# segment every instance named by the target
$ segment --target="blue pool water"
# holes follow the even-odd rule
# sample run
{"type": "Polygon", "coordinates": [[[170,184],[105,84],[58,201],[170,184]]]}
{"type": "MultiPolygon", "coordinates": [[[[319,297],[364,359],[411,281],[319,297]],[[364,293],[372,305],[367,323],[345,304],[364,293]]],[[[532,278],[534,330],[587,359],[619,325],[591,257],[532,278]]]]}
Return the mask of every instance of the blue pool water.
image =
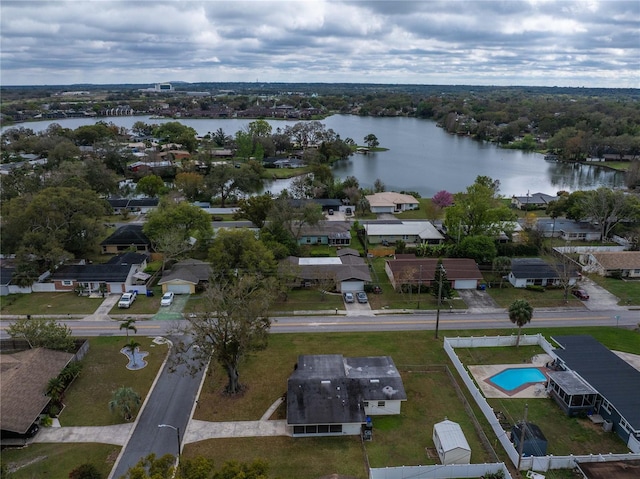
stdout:
{"type": "Polygon", "coordinates": [[[545,382],[547,377],[537,368],[511,368],[503,371],[496,375],[489,378],[489,381],[501,388],[507,391],[512,391],[528,383],[545,382]]]}

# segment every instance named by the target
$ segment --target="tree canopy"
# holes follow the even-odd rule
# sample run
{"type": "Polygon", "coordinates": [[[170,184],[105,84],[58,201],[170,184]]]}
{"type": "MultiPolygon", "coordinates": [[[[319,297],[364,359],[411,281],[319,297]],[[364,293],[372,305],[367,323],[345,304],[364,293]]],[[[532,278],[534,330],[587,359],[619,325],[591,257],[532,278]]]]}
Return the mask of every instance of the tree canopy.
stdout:
{"type": "Polygon", "coordinates": [[[50,319],[31,319],[21,318],[12,324],[7,328],[7,332],[12,338],[19,339],[25,339],[29,344],[31,348],[36,348],[41,347],[50,349],[71,352],[74,348],[74,341],[71,335],[72,331],[67,325],[59,324],[54,320],[50,319]]]}
{"type": "Polygon", "coordinates": [[[276,264],[273,253],[257,238],[254,232],[248,229],[220,229],[211,243],[209,251],[209,261],[214,267],[214,274],[225,279],[240,274],[259,274],[266,276],[275,274],[276,264]]]}
{"type": "Polygon", "coordinates": [[[508,311],[510,321],[518,326],[518,334],[516,344],[516,346],[519,346],[521,332],[521,328],[532,320],[533,312],[533,307],[529,303],[529,302],[523,299],[517,299],[509,306],[508,311]]]}
{"type": "Polygon", "coordinates": [[[181,233],[182,239],[186,240],[193,236],[197,239],[208,239],[212,234],[211,220],[208,214],[200,208],[183,201],[178,203],[168,198],[163,198],[160,202],[158,208],[148,213],[146,222],[143,229],[152,242],[157,241],[168,231],[171,230],[181,233]]]}

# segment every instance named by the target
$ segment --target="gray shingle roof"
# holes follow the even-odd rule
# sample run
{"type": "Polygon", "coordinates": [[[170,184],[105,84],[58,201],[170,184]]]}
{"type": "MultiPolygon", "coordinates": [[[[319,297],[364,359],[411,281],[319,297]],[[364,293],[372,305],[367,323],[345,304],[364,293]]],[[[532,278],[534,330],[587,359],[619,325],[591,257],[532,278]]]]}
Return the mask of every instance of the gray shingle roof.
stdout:
{"type": "Polygon", "coordinates": [[[100,243],[102,246],[113,245],[150,245],[150,241],[143,231],[143,225],[133,224],[129,224],[120,227],[111,235],[100,243]]]}
{"type": "Polygon", "coordinates": [[[554,351],[570,369],[576,372],[595,389],[621,414],[634,430],[640,430],[640,372],[619,357],[591,336],[587,335],[574,335],[570,336],[557,336],[553,338],[562,348],[554,351]]]}
{"type": "Polygon", "coordinates": [[[197,284],[202,281],[208,281],[212,273],[211,265],[202,261],[194,259],[188,259],[176,263],[169,271],[165,271],[161,280],[157,283],[161,285],[172,281],[179,280],[195,284],[197,284]]]}
{"type": "Polygon", "coordinates": [[[132,265],[128,264],[93,264],[89,265],[72,265],[62,266],[50,276],[52,280],[75,280],[79,282],[125,282],[131,269],[132,265]]]}

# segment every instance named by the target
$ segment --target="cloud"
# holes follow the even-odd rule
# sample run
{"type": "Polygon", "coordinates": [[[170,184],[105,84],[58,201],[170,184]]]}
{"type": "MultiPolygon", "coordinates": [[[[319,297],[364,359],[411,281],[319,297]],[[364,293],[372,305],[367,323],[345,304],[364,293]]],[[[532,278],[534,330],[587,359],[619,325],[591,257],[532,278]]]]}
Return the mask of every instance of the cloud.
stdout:
{"type": "Polygon", "coordinates": [[[2,84],[151,83],[169,80],[200,81],[254,81],[410,83],[640,87],[640,1],[603,1],[345,1],[323,0],[275,1],[205,1],[173,0],[161,1],[3,0],[0,4],[0,80],[2,84]]]}

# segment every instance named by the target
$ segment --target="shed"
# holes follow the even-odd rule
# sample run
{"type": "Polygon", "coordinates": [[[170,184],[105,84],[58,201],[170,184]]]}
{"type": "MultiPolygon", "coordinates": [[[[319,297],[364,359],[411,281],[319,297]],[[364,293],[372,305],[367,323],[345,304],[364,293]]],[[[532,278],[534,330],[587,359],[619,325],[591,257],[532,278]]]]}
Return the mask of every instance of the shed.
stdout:
{"type": "Polygon", "coordinates": [[[522,455],[526,456],[546,456],[547,440],[539,427],[533,423],[527,422],[520,422],[512,427],[512,441],[517,451],[520,451],[521,440],[523,439],[522,455]],[[524,437],[523,434],[523,428],[524,430],[524,437]]]}
{"type": "Polygon", "coordinates": [[[470,464],[471,456],[471,450],[469,445],[459,424],[448,419],[434,425],[433,432],[433,440],[441,462],[443,465],[456,464],[470,464]]]}

